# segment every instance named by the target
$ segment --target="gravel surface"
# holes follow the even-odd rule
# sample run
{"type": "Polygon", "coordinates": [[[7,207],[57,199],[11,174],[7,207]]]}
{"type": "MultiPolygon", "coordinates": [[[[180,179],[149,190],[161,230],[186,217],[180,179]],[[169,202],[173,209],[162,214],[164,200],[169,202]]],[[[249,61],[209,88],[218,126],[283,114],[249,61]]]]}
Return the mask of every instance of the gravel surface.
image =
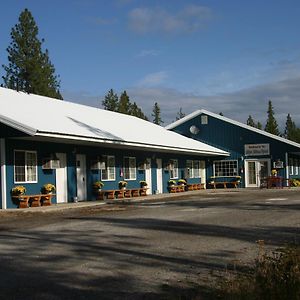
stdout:
{"type": "Polygon", "coordinates": [[[34,211],[23,211],[19,210],[0,214],[0,254],[1,260],[0,277],[1,299],[166,299],[172,299],[197,285],[202,286],[204,300],[206,290],[210,290],[212,280],[228,268],[244,266],[253,261],[258,251],[256,241],[264,240],[268,248],[273,249],[287,242],[300,242],[300,199],[299,190],[242,190],[193,192],[176,198],[162,198],[124,204],[97,205],[68,210],[34,211]]]}

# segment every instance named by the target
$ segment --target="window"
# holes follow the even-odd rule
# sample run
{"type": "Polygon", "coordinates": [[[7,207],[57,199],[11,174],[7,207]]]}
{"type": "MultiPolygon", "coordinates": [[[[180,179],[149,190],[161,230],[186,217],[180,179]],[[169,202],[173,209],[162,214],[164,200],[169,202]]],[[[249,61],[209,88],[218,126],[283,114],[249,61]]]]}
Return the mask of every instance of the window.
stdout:
{"type": "Polygon", "coordinates": [[[299,174],[299,170],[298,167],[299,163],[298,159],[295,159],[294,162],[294,174],[297,175],[299,174]]]}
{"type": "Polygon", "coordinates": [[[37,182],[37,153],[32,151],[22,151],[16,150],[14,153],[14,179],[15,183],[33,182],[37,182]]]}
{"type": "Polygon", "coordinates": [[[186,165],[186,167],[189,171],[189,178],[200,178],[200,164],[201,162],[197,160],[187,160],[186,165]]]}
{"type": "Polygon", "coordinates": [[[135,180],[136,178],[136,158],[134,157],[124,157],[124,179],[127,180],[135,180]]]}
{"type": "Polygon", "coordinates": [[[208,116],[206,115],[201,115],[201,124],[203,125],[207,125],[208,123],[208,116]]]}
{"type": "Polygon", "coordinates": [[[178,177],[178,160],[170,160],[170,179],[177,179],[178,177]]]}
{"type": "Polygon", "coordinates": [[[215,161],[214,164],[214,176],[237,176],[238,174],[238,165],[237,160],[225,160],[221,161],[215,161]]]}
{"type": "Polygon", "coordinates": [[[113,156],[104,156],[105,168],[101,170],[101,179],[104,180],[115,180],[115,157],[113,156]]]}

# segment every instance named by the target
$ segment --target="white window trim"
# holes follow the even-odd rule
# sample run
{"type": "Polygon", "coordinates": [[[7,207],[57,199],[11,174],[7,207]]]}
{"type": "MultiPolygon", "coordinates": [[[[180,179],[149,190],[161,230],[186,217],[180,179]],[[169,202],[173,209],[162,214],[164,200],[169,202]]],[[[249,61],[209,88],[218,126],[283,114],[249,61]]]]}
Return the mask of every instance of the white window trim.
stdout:
{"type": "Polygon", "coordinates": [[[131,181],[137,180],[136,179],[137,174],[136,167],[136,157],[132,157],[126,156],[123,158],[124,171],[123,169],[124,179],[124,180],[131,181]],[[131,167],[130,166],[130,159],[134,159],[135,163],[135,170],[134,174],[135,176],[131,178],[126,178],[125,175],[126,171],[125,173],[125,159],[128,158],[129,164],[128,168],[129,170],[129,177],[131,176],[130,171],[131,167]]]}
{"type": "Polygon", "coordinates": [[[38,174],[37,165],[38,161],[37,156],[37,151],[25,150],[14,150],[14,182],[15,184],[28,183],[37,183],[38,181],[38,174]],[[25,152],[25,166],[24,164],[25,172],[25,181],[16,181],[16,174],[15,157],[15,153],[17,152],[25,152]],[[27,181],[27,162],[27,153],[35,153],[36,157],[35,174],[36,172],[36,181],[27,181]]]}
{"type": "MultiPolygon", "coordinates": [[[[109,174],[108,169],[108,164],[109,158],[112,158],[113,157],[115,162],[116,162],[115,157],[116,156],[110,155],[104,155],[104,156],[106,160],[106,168],[107,174],[109,174]]],[[[113,167],[114,171],[114,177],[113,179],[107,178],[109,179],[103,179],[102,176],[102,171],[104,170],[101,170],[101,180],[104,181],[108,182],[109,181],[115,181],[116,179],[116,170],[115,166],[113,167]]]]}
{"type": "Polygon", "coordinates": [[[217,176],[215,170],[216,172],[215,167],[215,163],[218,162],[236,162],[237,169],[236,173],[237,173],[236,175],[229,175],[230,176],[238,176],[238,165],[238,160],[231,159],[233,160],[219,160],[213,161],[213,176],[216,177],[226,177],[227,175],[219,175],[217,176]]]}
{"type": "Polygon", "coordinates": [[[294,162],[294,160],[295,159],[291,158],[289,160],[289,175],[294,175],[294,166],[293,168],[294,162]]]}
{"type": "Polygon", "coordinates": [[[187,160],[186,162],[187,166],[189,161],[191,163],[190,174],[189,173],[189,178],[201,178],[200,173],[201,173],[201,169],[200,167],[201,161],[199,160],[187,160]],[[197,176],[195,176],[195,170],[197,170],[199,175],[197,176]],[[198,163],[199,168],[195,168],[196,163],[198,163]]]}

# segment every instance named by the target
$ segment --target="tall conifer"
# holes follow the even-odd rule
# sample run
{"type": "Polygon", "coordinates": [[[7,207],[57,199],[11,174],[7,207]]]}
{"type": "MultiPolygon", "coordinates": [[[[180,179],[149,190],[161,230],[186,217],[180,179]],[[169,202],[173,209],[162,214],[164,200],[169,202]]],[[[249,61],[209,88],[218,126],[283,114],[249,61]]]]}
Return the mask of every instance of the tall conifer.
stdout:
{"type": "Polygon", "coordinates": [[[267,112],[268,116],[265,128],[265,132],[266,131],[272,134],[276,135],[280,135],[277,122],[274,116],[274,112],[271,100],[269,100],[268,105],[268,110],[267,112]]]}
{"type": "Polygon", "coordinates": [[[155,102],[153,109],[152,118],[153,116],[153,123],[158,125],[162,125],[164,123],[161,118],[161,113],[160,108],[157,102],[155,102]]]}
{"type": "Polygon", "coordinates": [[[8,55],[8,66],[3,65],[4,71],[7,73],[2,77],[4,81],[4,86],[8,88],[55,98],[62,99],[62,97],[59,91],[60,85],[58,78],[55,74],[55,69],[49,58],[48,50],[42,51],[42,44],[44,40],[40,41],[38,38],[38,27],[31,13],[27,8],[19,15],[19,23],[14,26],[11,31],[11,43],[7,49],[8,55]]]}

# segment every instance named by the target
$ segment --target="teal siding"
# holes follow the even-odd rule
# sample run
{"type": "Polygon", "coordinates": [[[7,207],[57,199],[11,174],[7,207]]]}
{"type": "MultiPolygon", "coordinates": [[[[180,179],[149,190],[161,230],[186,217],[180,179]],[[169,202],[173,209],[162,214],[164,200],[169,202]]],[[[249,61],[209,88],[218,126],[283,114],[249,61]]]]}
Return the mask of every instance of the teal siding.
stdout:
{"type": "MultiPolygon", "coordinates": [[[[187,159],[200,160],[204,160],[204,157],[170,154],[160,154],[153,152],[126,150],[111,149],[107,148],[82,146],[67,144],[41,142],[12,139],[7,139],[6,144],[7,174],[7,208],[17,208],[17,204],[13,202],[10,192],[13,187],[18,184],[14,184],[14,150],[37,151],[38,167],[38,183],[22,183],[27,189],[27,194],[39,194],[43,185],[47,183],[51,183],[57,186],[56,179],[56,170],[42,170],[42,164],[43,158],[47,157],[52,153],[66,153],[67,157],[67,180],[68,202],[72,202],[77,192],[76,165],[76,153],[86,155],[86,160],[87,172],[86,176],[87,188],[87,196],[88,200],[95,200],[96,196],[93,193],[92,185],[96,181],[101,179],[101,170],[90,170],[90,166],[91,160],[94,160],[96,156],[107,155],[111,155],[115,156],[116,168],[116,179],[113,181],[104,181],[104,190],[111,189],[118,189],[118,182],[124,178],[121,175],[121,168],[123,168],[123,158],[126,156],[135,157],[137,165],[142,162],[147,158],[151,158],[152,191],[157,190],[157,173],[156,158],[162,158],[163,167],[170,159],[177,159],[179,163],[179,179],[183,178],[187,159]]],[[[145,170],[140,170],[136,169],[136,180],[127,180],[128,184],[127,188],[132,188],[139,187],[139,181],[145,180],[145,170]]],[[[167,183],[170,178],[169,171],[163,170],[163,191],[168,192],[167,187],[167,183]]],[[[199,178],[194,179],[189,179],[189,183],[199,182],[199,178]]],[[[55,196],[52,202],[56,202],[55,196]]]]}
{"type": "MultiPolygon", "coordinates": [[[[285,163],[285,153],[299,152],[299,148],[287,144],[266,136],[213,117],[208,115],[208,125],[201,124],[201,114],[192,119],[187,121],[172,130],[183,135],[211,145],[213,146],[229,152],[230,156],[224,159],[231,160],[238,160],[239,174],[242,178],[242,185],[244,180],[244,174],[243,170],[244,164],[244,159],[250,158],[252,159],[267,158],[271,159],[271,163],[279,159],[285,163]],[[262,144],[266,143],[270,145],[270,155],[266,156],[257,156],[245,157],[244,150],[244,144],[262,144]],[[199,128],[199,133],[196,135],[191,134],[189,129],[193,124],[199,128]]],[[[213,170],[212,171],[213,165],[211,158],[208,165],[207,176],[208,179],[212,174],[213,170]]],[[[279,176],[286,177],[285,169],[280,169],[279,176]]]]}

